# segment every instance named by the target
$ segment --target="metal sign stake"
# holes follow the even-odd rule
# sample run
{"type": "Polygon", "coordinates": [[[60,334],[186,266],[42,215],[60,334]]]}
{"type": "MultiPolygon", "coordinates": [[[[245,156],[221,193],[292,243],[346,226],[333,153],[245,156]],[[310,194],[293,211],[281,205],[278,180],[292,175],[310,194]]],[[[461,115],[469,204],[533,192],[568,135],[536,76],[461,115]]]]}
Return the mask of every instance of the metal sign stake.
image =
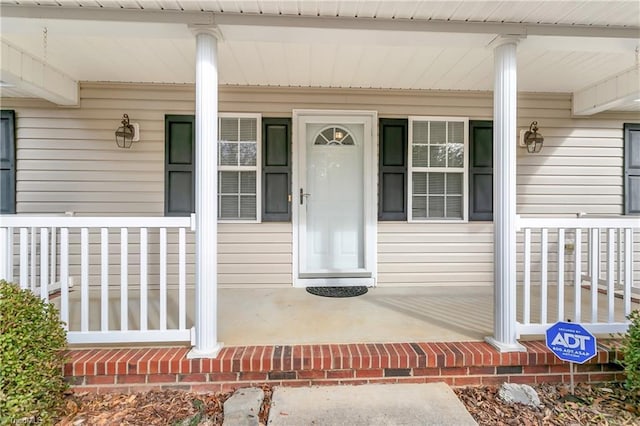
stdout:
{"type": "Polygon", "coordinates": [[[570,362],[570,389],[571,395],[575,395],[574,388],[574,363],[572,362],[570,362]]]}

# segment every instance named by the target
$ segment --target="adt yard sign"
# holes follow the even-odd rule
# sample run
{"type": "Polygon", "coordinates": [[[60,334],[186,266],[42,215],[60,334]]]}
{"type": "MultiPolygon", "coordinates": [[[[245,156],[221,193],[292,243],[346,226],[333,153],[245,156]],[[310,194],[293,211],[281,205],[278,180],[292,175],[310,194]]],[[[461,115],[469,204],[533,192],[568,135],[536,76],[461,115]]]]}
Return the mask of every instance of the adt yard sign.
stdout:
{"type": "Polygon", "coordinates": [[[562,322],[558,322],[546,330],[546,345],[559,359],[573,363],[577,363],[582,364],[596,356],[596,338],[582,326],[576,323],[562,322]]]}

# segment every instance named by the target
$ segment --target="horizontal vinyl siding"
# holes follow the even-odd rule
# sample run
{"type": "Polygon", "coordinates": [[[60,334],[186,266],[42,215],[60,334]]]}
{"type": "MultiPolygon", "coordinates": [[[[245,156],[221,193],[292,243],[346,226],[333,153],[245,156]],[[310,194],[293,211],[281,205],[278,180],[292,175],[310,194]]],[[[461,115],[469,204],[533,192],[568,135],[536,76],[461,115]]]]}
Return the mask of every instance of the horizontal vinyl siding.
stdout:
{"type": "MultiPolygon", "coordinates": [[[[195,100],[193,85],[114,84],[82,83],[80,108],[67,108],[32,99],[2,99],[2,108],[16,110],[17,142],[17,212],[27,214],[58,214],[71,210],[80,215],[126,215],[159,216],[163,214],[164,180],[164,114],[193,114],[195,100]],[[124,112],[140,125],[141,139],[129,150],[117,149],[113,134],[124,112]]],[[[533,155],[517,149],[517,213],[524,215],[549,216],[573,216],[577,213],[616,215],[622,213],[623,187],[622,171],[623,143],[622,123],[640,121],[636,113],[600,114],[593,117],[577,118],[571,116],[571,99],[569,94],[525,94],[518,98],[518,129],[528,128],[535,119],[546,141],[543,152],[533,155]]],[[[427,285],[491,285],[493,281],[493,227],[491,223],[445,224],[383,222],[378,227],[378,284],[382,286],[427,285]]],[[[265,117],[290,117],[294,109],[376,110],[379,117],[404,118],[410,115],[462,116],[475,120],[492,120],[493,96],[488,92],[414,92],[393,90],[221,87],[219,110],[225,112],[259,112],[265,117]]],[[[292,241],[291,223],[240,224],[224,223],[219,225],[219,282],[221,287],[274,287],[291,285],[292,241]]]]}
{"type": "Polygon", "coordinates": [[[384,222],[378,225],[378,282],[379,286],[472,285],[491,285],[493,281],[493,224],[486,222],[441,224],[384,222]]]}

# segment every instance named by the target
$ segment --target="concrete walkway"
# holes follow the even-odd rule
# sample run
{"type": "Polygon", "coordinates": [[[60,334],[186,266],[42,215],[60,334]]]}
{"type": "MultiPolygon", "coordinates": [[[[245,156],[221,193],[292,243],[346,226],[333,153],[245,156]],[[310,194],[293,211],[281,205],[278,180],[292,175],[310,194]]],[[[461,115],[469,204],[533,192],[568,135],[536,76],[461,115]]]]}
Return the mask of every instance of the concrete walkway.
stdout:
{"type": "Polygon", "coordinates": [[[325,425],[329,426],[340,425],[358,426],[425,425],[473,425],[477,424],[451,389],[445,383],[431,383],[429,384],[381,384],[353,386],[308,387],[300,388],[276,387],[273,393],[268,425],[272,426],[289,425],[325,425]]]}

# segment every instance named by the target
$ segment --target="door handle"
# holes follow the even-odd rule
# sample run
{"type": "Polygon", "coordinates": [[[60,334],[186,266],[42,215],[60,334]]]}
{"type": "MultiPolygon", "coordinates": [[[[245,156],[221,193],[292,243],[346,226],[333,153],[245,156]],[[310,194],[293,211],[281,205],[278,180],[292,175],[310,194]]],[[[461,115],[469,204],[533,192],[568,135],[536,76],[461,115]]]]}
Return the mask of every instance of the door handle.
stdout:
{"type": "Polygon", "coordinates": [[[304,193],[303,188],[300,188],[300,205],[303,205],[304,203],[304,198],[307,197],[308,197],[312,194],[306,193],[304,193]]]}

